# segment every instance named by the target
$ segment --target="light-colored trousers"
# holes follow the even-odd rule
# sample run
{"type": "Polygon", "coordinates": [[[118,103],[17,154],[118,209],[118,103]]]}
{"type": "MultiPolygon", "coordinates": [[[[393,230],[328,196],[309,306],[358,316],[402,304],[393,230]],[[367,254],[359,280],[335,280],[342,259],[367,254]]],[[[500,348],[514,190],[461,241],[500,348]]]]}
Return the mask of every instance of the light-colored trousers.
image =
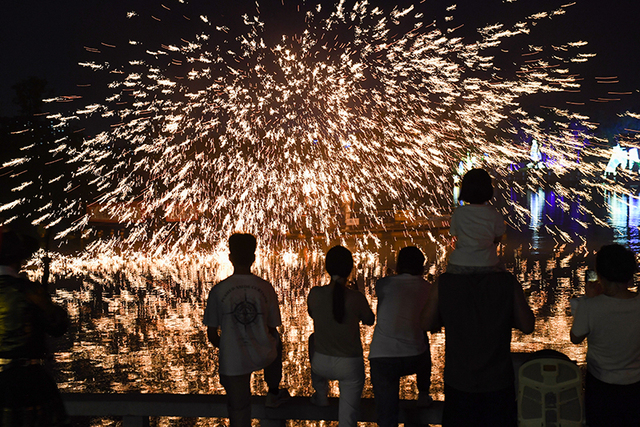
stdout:
{"type": "Polygon", "coordinates": [[[338,380],[340,396],[339,399],[339,427],[356,427],[359,413],[361,396],[365,380],[364,363],[363,357],[338,357],[330,356],[315,352],[312,357],[312,383],[317,395],[319,401],[326,400],[328,393],[328,380],[338,380]]]}

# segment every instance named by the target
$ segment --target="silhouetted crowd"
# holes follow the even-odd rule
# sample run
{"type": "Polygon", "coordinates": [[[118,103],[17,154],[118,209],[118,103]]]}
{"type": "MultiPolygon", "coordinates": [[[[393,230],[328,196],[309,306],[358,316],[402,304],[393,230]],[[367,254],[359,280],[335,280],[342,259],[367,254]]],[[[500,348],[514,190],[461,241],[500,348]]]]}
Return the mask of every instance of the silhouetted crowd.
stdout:
{"type": "MultiPolygon", "coordinates": [[[[408,246],[399,250],[395,274],[376,281],[377,313],[373,312],[366,297],[348,282],[354,266],[352,253],[340,244],[326,251],[325,265],[329,277],[327,285],[313,287],[308,294],[307,307],[315,328],[309,343],[314,406],[329,406],[329,380],[339,381],[339,423],[342,427],[357,426],[365,374],[360,324],[375,326],[368,357],[379,426],[398,426],[400,378],[415,373],[418,392],[416,407],[431,407],[431,356],[428,332],[445,331],[445,348],[443,426],[516,426],[518,422],[518,400],[511,351],[512,329],[528,334],[535,330],[535,318],[517,278],[502,266],[495,249],[506,229],[502,216],[489,203],[494,193],[489,173],[473,168],[462,180],[459,199],[466,204],[454,209],[450,232],[457,240],[445,271],[431,283],[424,278],[425,257],[418,247],[408,246]]],[[[584,389],[584,412],[589,426],[640,426],[640,296],[631,290],[637,270],[636,255],[622,245],[604,245],[596,255],[595,271],[586,273],[585,295],[570,302],[574,319],[569,339],[576,344],[588,339],[587,368],[584,389]]],[[[287,389],[282,387],[282,344],[278,329],[282,324],[277,294],[269,282],[251,273],[257,242],[253,235],[238,233],[229,237],[229,257],[234,269],[232,275],[213,286],[208,297],[203,320],[209,341],[218,351],[220,381],[226,391],[230,426],[251,427],[251,373],[262,370],[268,389],[265,406],[276,408],[291,398],[287,389]]],[[[37,241],[5,228],[0,233],[0,426],[61,426],[70,424],[55,383],[45,367],[45,335],[62,336],[69,324],[66,311],[53,303],[43,283],[34,283],[19,275],[22,263],[37,251],[37,241]]],[[[540,425],[561,425],[562,411],[540,413],[540,425]]],[[[540,397],[540,406],[550,403],[548,396],[540,397]]],[[[531,371],[542,379],[546,372],[531,371]]],[[[582,406],[578,412],[578,422],[582,421],[582,406]]]]}

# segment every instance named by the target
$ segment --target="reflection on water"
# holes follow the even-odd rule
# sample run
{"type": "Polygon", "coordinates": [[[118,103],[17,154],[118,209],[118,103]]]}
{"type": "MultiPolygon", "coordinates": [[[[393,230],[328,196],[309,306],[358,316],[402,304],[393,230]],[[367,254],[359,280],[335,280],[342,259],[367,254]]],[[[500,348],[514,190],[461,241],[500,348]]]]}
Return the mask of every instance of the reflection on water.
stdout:
{"type": "MultiPolygon", "coordinates": [[[[66,306],[74,320],[71,332],[54,343],[57,375],[60,388],[68,392],[116,392],[223,393],[217,373],[216,351],[207,343],[205,330],[201,321],[206,299],[211,286],[231,273],[231,266],[225,253],[152,260],[139,253],[131,255],[87,258],[59,258],[56,263],[57,290],[54,298],[66,306]]],[[[561,351],[580,363],[584,364],[586,345],[570,345],[568,332],[570,327],[569,298],[582,292],[586,268],[592,267],[593,253],[603,244],[613,240],[630,245],[637,251],[640,214],[637,197],[606,195],[602,205],[612,229],[576,226],[576,235],[583,229],[581,237],[567,243],[557,230],[572,215],[580,212],[580,206],[564,206],[556,195],[549,191],[539,190],[527,194],[532,212],[529,231],[509,230],[500,251],[504,263],[521,281],[537,319],[535,333],[526,336],[514,331],[512,350],[524,353],[549,347],[561,351]]],[[[307,339],[313,329],[306,307],[306,297],[310,288],[328,282],[322,266],[324,247],[315,241],[291,241],[285,246],[259,255],[254,271],[273,283],[280,300],[284,329],[284,380],[293,395],[312,395],[307,349],[307,339]]],[[[355,283],[365,294],[375,310],[376,300],[373,289],[374,281],[390,272],[399,249],[412,243],[418,246],[426,253],[430,272],[435,275],[443,268],[450,245],[446,235],[409,236],[402,233],[389,233],[377,236],[380,246],[348,240],[344,243],[354,251],[357,267],[353,278],[355,283]]],[[[442,382],[444,333],[431,334],[434,397],[442,399],[442,382]]],[[[401,389],[406,398],[416,398],[415,381],[406,380],[401,389]]],[[[362,338],[367,352],[374,327],[362,326],[362,338]]],[[[266,389],[259,375],[254,375],[253,393],[264,394],[266,389]]],[[[371,383],[366,381],[364,396],[372,396],[371,383]]],[[[331,392],[337,396],[337,387],[331,392]]]]}
{"type": "Polygon", "coordinates": [[[543,224],[542,220],[545,202],[545,196],[544,189],[541,188],[536,191],[529,190],[528,194],[530,214],[531,215],[530,219],[529,228],[532,232],[531,243],[532,241],[532,247],[537,249],[540,244],[540,229],[543,224]]]}
{"type": "Polygon", "coordinates": [[[535,190],[526,189],[526,202],[516,195],[511,195],[514,202],[521,203],[529,207],[529,216],[528,227],[530,234],[529,238],[530,244],[534,249],[548,252],[548,248],[543,248],[551,241],[555,243],[570,242],[576,241],[585,243],[591,241],[603,243],[619,243],[628,246],[637,253],[640,249],[640,196],[633,194],[623,194],[607,191],[604,195],[597,193],[593,195],[591,199],[582,204],[574,198],[571,200],[548,189],[539,188],[535,190]]]}
{"type": "Polygon", "coordinates": [[[612,192],[606,192],[606,205],[608,209],[609,222],[614,231],[614,242],[622,244],[628,244],[633,250],[637,252],[640,245],[640,198],[636,196],[632,196],[624,194],[619,194],[612,192]]]}

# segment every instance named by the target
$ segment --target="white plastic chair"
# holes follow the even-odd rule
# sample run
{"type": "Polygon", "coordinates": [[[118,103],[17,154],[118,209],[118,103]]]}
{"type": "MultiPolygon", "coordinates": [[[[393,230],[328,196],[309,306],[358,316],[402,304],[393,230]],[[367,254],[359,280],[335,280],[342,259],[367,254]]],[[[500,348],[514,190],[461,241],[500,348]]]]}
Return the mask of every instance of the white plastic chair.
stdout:
{"type": "Polygon", "coordinates": [[[582,387],[582,375],[580,370],[574,362],[560,358],[548,358],[544,357],[531,360],[523,364],[519,370],[518,403],[518,418],[520,427],[582,427],[584,422],[584,409],[582,387]]]}

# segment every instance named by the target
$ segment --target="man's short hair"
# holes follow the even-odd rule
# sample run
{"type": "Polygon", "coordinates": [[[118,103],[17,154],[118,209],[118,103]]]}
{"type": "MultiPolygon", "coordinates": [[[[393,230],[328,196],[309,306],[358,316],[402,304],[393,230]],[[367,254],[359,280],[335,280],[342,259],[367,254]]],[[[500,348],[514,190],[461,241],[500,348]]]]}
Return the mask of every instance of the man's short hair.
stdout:
{"type": "Polygon", "coordinates": [[[252,235],[247,233],[235,233],[229,237],[229,246],[232,263],[245,266],[253,264],[255,257],[255,251],[257,244],[256,238],[252,235]]]}
{"type": "Polygon", "coordinates": [[[407,273],[411,275],[422,275],[424,272],[425,257],[420,249],[414,246],[409,246],[401,249],[398,255],[396,270],[397,274],[402,274],[407,273]]]}
{"type": "Polygon", "coordinates": [[[482,204],[489,201],[493,196],[493,189],[491,177],[484,169],[470,169],[464,176],[461,183],[458,200],[473,204],[482,204]]]}
{"type": "Polygon", "coordinates": [[[596,271],[599,275],[612,282],[619,283],[626,283],[633,279],[634,275],[637,271],[637,264],[635,254],[625,247],[618,244],[604,245],[598,252],[596,256],[596,271]]]}

